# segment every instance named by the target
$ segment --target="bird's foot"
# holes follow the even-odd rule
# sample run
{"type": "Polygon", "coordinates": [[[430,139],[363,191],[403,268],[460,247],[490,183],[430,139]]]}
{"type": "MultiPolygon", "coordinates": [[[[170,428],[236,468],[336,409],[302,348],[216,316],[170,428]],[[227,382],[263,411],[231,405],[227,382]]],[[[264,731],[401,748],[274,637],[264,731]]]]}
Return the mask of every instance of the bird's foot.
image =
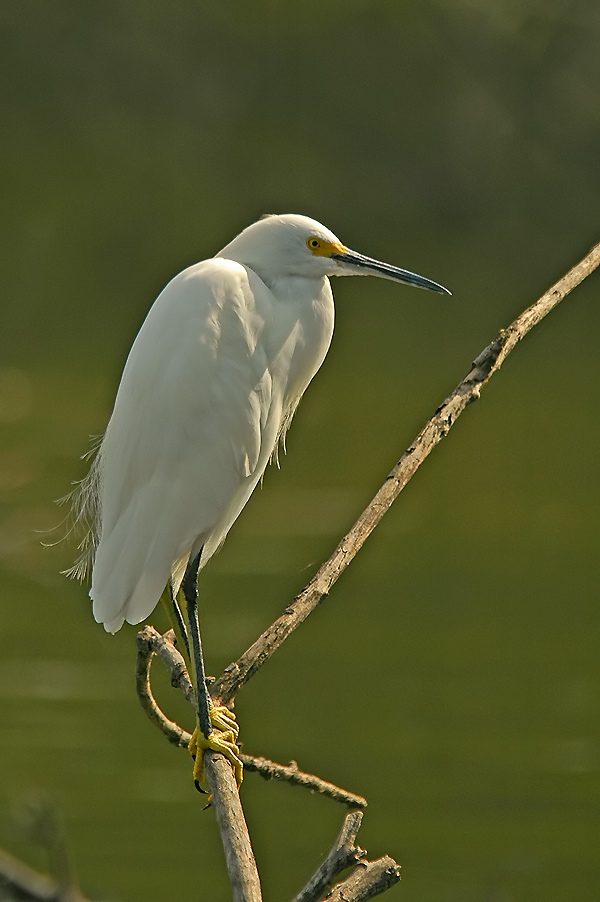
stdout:
{"type": "Polygon", "coordinates": [[[239,730],[234,714],[225,706],[210,706],[210,718],[213,729],[207,739],[198,726],[194,730],[188,748],[194,760],[194,767],[193,776],[196,788],[200,789],[200,784],[205,781],[204,758],[204,751],[211,750],[220,753],[228,760],[232,767],[239,790],[243,779],[243,764],[239,757],[239,749],[237,745],[239,730]]]}

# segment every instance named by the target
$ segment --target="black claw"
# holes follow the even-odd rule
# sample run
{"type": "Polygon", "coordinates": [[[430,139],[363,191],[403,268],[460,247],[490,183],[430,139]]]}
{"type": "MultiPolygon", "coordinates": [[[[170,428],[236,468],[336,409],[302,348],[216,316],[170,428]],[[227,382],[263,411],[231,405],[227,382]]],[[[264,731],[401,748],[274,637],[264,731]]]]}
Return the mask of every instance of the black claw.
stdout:
{"type": "Polygon", "coordinates": [[[209,795],[208,794],[208,792],[202,788],[199,782],[200,781],[194,780],[194,784],[197,791],[203,794],[209,795]]]}

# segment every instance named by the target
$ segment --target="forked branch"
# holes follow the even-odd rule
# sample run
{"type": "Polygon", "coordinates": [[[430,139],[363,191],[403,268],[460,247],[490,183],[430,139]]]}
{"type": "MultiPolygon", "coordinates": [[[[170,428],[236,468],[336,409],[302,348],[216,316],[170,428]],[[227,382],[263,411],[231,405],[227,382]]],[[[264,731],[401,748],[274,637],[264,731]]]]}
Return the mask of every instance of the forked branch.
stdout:
{"type": "MultiPolygon", "coordinates": [[[[138,652],[136,671],[136,686],[140,702],[149,719],[161,730],[172,744],[187,748],[192,735],[167,717],[157,703],[151,690],[150,670],[153,656],[158,655],[171,673],[171,684],[182,691],[194,708],[193,692],[183,658],[173,643],[175,636],[172,630],[162,635],[151,626],[147,625],[137,634],[138,652]]],[[[298,785],[342,803],[353,809],[362,809],[367,807],[366,799],[321,779],[315,775],[302,772],[294,760],[288,765],[282,765],[265,758],[239,753],[245,770],[256,773],[266,780],[276,780],[298,785]]]]}
{"type": "Polygon", "coordinates": [[[318,902],[322,899],[340,902],[358,902],[372,898],[388,889],[400,880],[400,866],[388,856],[373,862],[366,861],[366,851],[356,845],[356,837],[362,821],[363,812],[352,812],[346,816],[342,829],[327,858],[311,879],[305,888],[295,897],[294,902],[318,902]],[[347,879],[340,883],[325,897],[324,894],[337,876],[353,864],[357,866],[347,879]]]}
{"type": "Polygon", "coordinates": [[[352,812],[346,816],[342,829],[328,856],[313,876],[305,888],[295,897],[294,902],[317,902],[331,885],[336,877],[348,867],[365,859],[367,852],[356,845],[356,837],[362,821],[362,812],[352,812]]]}

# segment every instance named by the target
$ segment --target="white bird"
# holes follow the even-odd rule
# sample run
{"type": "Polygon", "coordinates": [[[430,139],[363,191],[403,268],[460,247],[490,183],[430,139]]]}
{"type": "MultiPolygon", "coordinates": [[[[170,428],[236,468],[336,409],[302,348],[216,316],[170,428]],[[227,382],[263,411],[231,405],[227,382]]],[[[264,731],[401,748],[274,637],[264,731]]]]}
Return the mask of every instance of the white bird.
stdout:
{"type": "MultiPolygon", "coordinates": [[[[204,684],[197,614],[197,574],[219,547],[248,500],[285,433],[303,393],[322,364],[331,342],[334,324],[334,307],[329,276],[372,275],[449,294],[449,290],[423,277],[350,251],[330,230],[305,215],[270,215],[249,226],[214,257],[186,268],[167,285],[149,311],[127,359],[110,421],[90,472],[81,489],[77,515],[91,524],[89,547],[72,572],[80,577],[92,565],[91,595],[95,619],[113,634],[126,622],[136,624],[150,616],[169,582],[174,603],[182,581],[194,669],[201,697],[204,684]]],[[[212,731],[206,720],[207,700],[197,699],[205,737],[212,731]]]]}

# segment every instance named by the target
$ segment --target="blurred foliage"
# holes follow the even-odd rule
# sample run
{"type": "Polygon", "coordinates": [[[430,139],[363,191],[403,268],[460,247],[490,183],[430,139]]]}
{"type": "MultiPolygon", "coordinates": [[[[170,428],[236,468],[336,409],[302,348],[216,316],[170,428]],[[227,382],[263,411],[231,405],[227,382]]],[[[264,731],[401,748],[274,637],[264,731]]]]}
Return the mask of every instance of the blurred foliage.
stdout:
{"type": "MultiPolygon", "coordinates": [[[[147,899],[202,889],[203,898],[227,898],[216,830],[192,793],[185,755],[167,746],[138,711],[131,683],[134,630],[108,638],[91,619],[83,588],[58,576],[74,555],[73,547],[40,548],[39,533],[62,519],[52,504],[86,468],[76,459],[105,424],[125,355],[152,299],[177,270],[216,251],[262,212],[301,211],[322,221],[350,246],[448,284],[452,301],[369,279],[335,281],[338,321],[332,351],[296,416],[281,473],[270,472],[205,576],[203,629],[210,669],[216,672],[244,649],[313,573],[428,416],[494,334],[599,240],[600,148],[600,7],[595,0],[385,0],[165,2],[146,0],[5,0],[0,8],[3,300],[0,369],[1,805],[36,786],[52,792],[63,813],[83,887],[104,898],[147,899]]],[[[407,900],[598,900],[600,883],[596,838],[600,806],[600,687],[597,552],[599,530],[597,348],[599,278],[596,273],[522,345],[409,487],[330,598],[238,699],[246,751],[288,759],[369,797],[361,840],[371,854],[391,853],[405,866],[401,891],[407,900]]],[[[342,819],[330,803],[247,779],[244,800],[268,899],[292,896],[322,858],[342,819]]],[[[19,841],[0,821],[0,841],[19,854],[19,841]]],[[[187,713],[162,687],[170,711],[187,713]]]]}

